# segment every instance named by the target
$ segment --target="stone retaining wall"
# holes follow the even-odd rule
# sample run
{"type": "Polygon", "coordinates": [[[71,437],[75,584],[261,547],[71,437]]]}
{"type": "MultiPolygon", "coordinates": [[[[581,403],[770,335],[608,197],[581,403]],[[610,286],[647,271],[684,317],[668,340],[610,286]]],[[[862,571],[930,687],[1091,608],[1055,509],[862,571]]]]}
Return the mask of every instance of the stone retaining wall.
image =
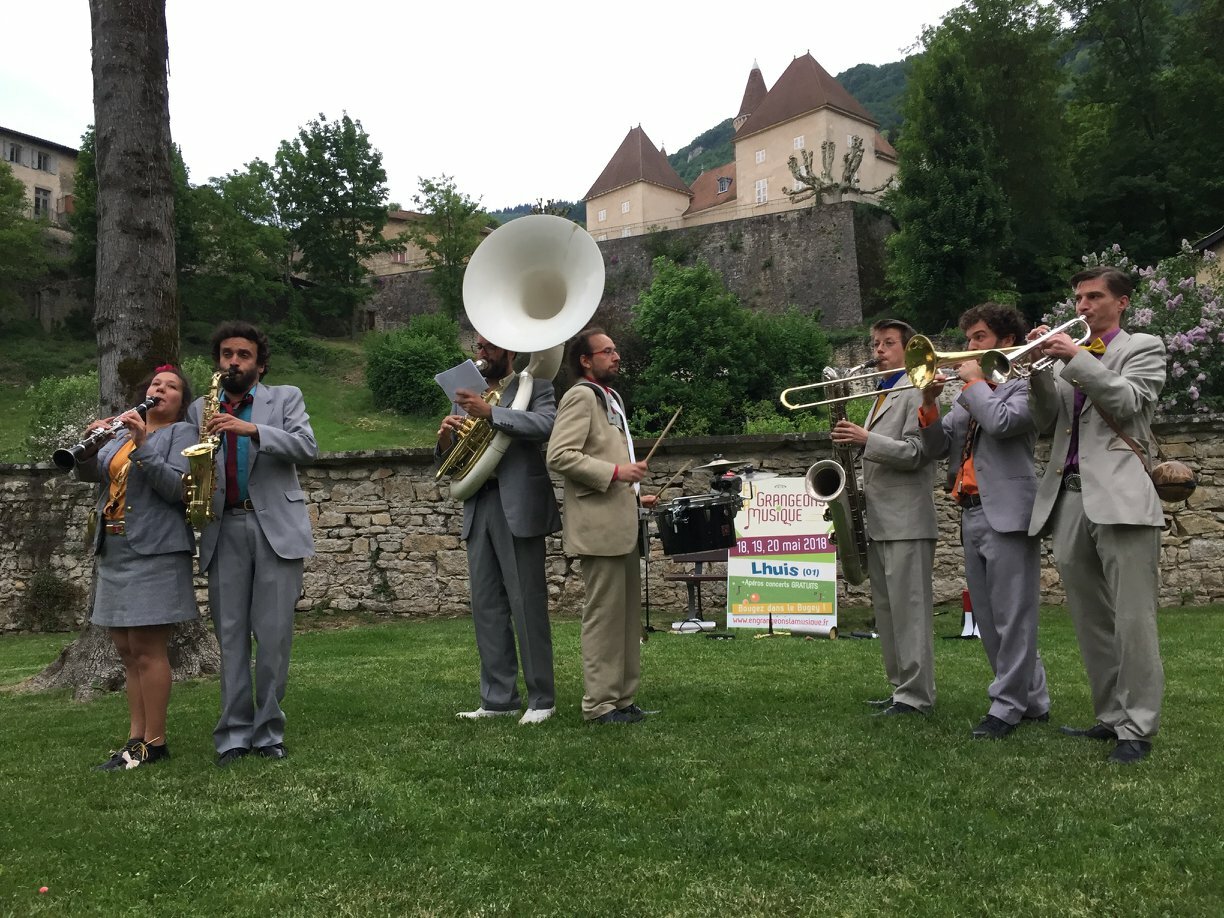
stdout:
{"type": "MultiPolygon", "coordinates": [[[[329,454],[300,473],[309,498],[318,554],[306,564],[305,594],[298,608],[411,616],[465,615],[468,601],[466,554],[459,538],[461,510],[435,481],[429,449],[329,454]]],[[[58,474],[46,466],[0,465],[0,631],[26,630],[49,618],[65,629],[77,626],[83,618],[92,565],[81,538],[94,488],[58,474]]],[[[1156,428],[1166,457],[1186,460],[1200,474],[1200,488],[1186,505],[1166,506],[1170,527],[1164,539],[1162,604],[1224,602],[1224,508],[1217,483],[1224,465],[1224,418],[1173,420],[1156,428]]],[[[668,439],[652,460],[652,481],[662,482],[689,460],[699,466],[717,454],[787,476],[802,476],[812,462],[831,454],[827,434],[668,439]]],[[[958,537],[958,511],[941,491],[936,492],[942,535],[936,552],[935,597],[938,603],[957,603],[964,584],[958,537]]],[[[559,536],[548,543],[548,577],[552,608],[556,614],[577,614],[584,591],[576,563],[563,555],[559,536]]],[[[686,603],[684,587],[661,578],[680,569],[663,556],[656,538],[649,568],[649,591],[653,613],[663,621],[680,616],[686,603]]],[[[1043,600],[1056,604],[1064,598],[1047,546],[1043,575],[1043,600]]],[[[714,583],[703,590],[707,611],[723,609],[726,589],[714,583]]],[[[868,603],[867,586],[846,588],[839,589],[841,603],[868,603]]],[[[690,473],[684,477],[686,493],[704,493],[709,480],[705,473],[690,473]]],[[[206,608],[203,578],[199,579],[201,609],[206,608]]],[[[651,441],[638,445],[643,456],[651,441]]]]}

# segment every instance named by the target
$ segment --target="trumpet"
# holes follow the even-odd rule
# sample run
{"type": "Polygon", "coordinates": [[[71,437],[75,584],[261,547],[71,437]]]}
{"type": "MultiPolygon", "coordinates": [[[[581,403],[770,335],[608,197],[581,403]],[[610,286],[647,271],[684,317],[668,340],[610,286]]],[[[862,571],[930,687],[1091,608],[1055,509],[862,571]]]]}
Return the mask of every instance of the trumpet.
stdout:
{"type": "MultiPolygon", "coordinates": [[[[79,463],[94,457],[103,445],[115,437],[124,427],[123,422],[117,418],[108,425],[92,432],[83,440],[73,446],[56,450],[52,457],[53,463],[63,471],[71,471],[79,463]]],[[[160,396],[149,396],[143,402],[131,409],[137,412],[142,419],[146,417],[148,410],[161,402],[160,396]]]]}
{"type": "Polygon", "coordinates": [[[979,360],[984,374],[993,382],[1002,382],[1014,375],[1027,377],[1035,372],[1041,372],[1054,364],[1058,358],[1048,357],[1041,357],[1026,365],[1025,361],[1035,352],[1039,352],[1044,343],[1052,336],[1059,333],[1075,334],[1070,330],[1076,326],[1082,327],[1082,332],[1074,343],[1083,347],[1092,337],[1091,329],[1084,317],[1078,316],[1046,332],[1027,344],[1015,349],[996,349],[985,352],[979,360]],[[1013,351],[1010,355],[1004,351],[1013,351]]]}

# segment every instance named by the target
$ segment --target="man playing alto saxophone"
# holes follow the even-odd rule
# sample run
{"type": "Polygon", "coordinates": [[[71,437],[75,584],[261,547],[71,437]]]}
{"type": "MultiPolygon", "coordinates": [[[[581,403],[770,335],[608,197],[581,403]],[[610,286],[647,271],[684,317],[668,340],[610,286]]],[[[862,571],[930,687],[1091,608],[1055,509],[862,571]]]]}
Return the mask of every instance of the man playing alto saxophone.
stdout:
{"type": "MultiPolygon", "coordinates": [[[[480,705],[474,710],[459,712],[458,717],[471,720],[519,714],[521,703],[517,681],[520,658],[527,695],[527,708],[519,724],[539,724],[555,713],[554,670],[545,565],[547,535],[561,529],[561,519],[540,446],[552,432],[556,411],[554,387],[547,379],[534,379],[531,399],[524,411],[492,405],[479,393],[458,389],[455,412],[441,420],[435,457],[441,459],[454,447],[456,435],[469,417],[483,418],[497,431],[507,433],[512,439],[495,470],[473,495],[464,501],[462,537],[466,542],[473,621],[480,664],[480,705]]],[[[483,375],[490,388],[502,386],[501,403],[508,404],[514,400],[520,380],[512,375],[515,353],[498,347],[479,334],[473,351],[484,360],[483,375]]]]}
{"type": "MultiPolygon", "coordinates": [[[[218,765],[224,767],[252,752],[271,760],[285,758],[285,717],[281,705],[286,689],[295,605],[302,591],[304,559],[314,554],[310,521],[295,465],[316,459],[318,449],[300,389],[292,386],[265,386],[261,381],[269,366],[268,337],[253,324],[238,321],[221,324],[211,336],[212,356],[222,376],[223,398],[202,434],[220,436],[213,507],[215,519],[202,530],[199,546],[200,570],[208,575],[210,609],[221,652],[221,716],[213,733],[218,765]],[[251,675],[251,636],[256,640],[254,690],[251,675]]],[[[188,419],[198,427],[205,413],[204,398],[192,404],[188,419]]]]}

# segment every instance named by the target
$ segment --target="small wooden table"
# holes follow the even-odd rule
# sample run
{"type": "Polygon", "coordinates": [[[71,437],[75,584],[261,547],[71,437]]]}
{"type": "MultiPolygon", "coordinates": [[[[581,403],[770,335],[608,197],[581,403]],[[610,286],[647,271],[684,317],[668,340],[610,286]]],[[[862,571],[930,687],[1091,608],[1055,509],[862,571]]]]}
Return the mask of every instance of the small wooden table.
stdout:
{"type": "Polygon", "coordinates": [[[691,573],[664,574],[664,581],[681,582],[686,584],[688,592],[688,620],[703,620],[703,614],[701,591],[701,584],[705,582],[725,582],[727,573],[708,573],[703,571],[704,566],[711,563],[726,562],[728,557],[728,549],[715,549],[706,551],[673,555],[669,558],[676,563],[692,563],[695,570],[691,573]]]}

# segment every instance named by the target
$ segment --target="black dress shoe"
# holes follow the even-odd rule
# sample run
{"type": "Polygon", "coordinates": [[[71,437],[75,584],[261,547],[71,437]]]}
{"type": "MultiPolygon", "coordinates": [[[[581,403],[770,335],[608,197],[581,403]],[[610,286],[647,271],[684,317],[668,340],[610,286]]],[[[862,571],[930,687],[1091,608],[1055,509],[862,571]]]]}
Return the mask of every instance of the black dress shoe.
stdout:
{"type": "Polygon", "coordinates": [[[254,747],[254,753],[264,758],[280,760],[287,757],[287,752],[283,743],[274,744],[254,747]]]}
{"type": "Polygon", "coordinates": [[[233,747],[219,754],[216,763],[218,767],[224,768],[245,757],[249,754],[250,750],[243,747],[233,747]]]}
{"type": "Polygon", "coordinates": [[[892,696],[887,698],[879,699],[870,699],[865,701],[865,704],[871,707],[881,709],[887,708],[893,704],[892,696]]]}
{"type": "Polygon", "coordinates": [[[636,723],[640,721],[642,717],[636,717],[621,710],[612,710],[595,718],[593,722],[604,724],[625,724],[636,723]]]}
{"type": "Polygon", "coordinates": [[[1116,741],[1118,738],[1116,733],[1111,727],[1098,722],[1089,728],[1083,729],[1067,726],[1060,727],[1060,732],[1068,736],[1079,737],[1100,740],[1116,741]]]}
{"type": "Polygon", "coordinates": [[[1048,723],[1050,719],[1050,714],[1048,710],[1046,712],[1036,715],[1026,715],[1022,717],[1021,722],[1024,723],[1048,723]]]}
{"type": "Polygon", "coordinates": [[[923,713],[919,709],[906,703],[902,702],[894,701],[887,707],[873,715],[874,717],[919,714],[923,713]]]}
{"type": "Polygon", "coordinates": [[[646,713],[635,703],[617,710],[618,712],[628,718],[628,722],[638,722],[645,719],[646,713]]]}
{"type": "Polygon", "coordinates": [[[975,739],[1001,739],[1014,731],[1016,726],[992,715],[987,714],[983,719],[971,732],[971,736],[975,739]]]}
{"type": "Polygon", "coordinates": [[[1109,762],[1119,764],[1133,764],[1147,757],[1150,753],[1152,745],[1150,741],[1138,740],[1119,740],[1114,750],[1108,758],[1109,762]]]}

